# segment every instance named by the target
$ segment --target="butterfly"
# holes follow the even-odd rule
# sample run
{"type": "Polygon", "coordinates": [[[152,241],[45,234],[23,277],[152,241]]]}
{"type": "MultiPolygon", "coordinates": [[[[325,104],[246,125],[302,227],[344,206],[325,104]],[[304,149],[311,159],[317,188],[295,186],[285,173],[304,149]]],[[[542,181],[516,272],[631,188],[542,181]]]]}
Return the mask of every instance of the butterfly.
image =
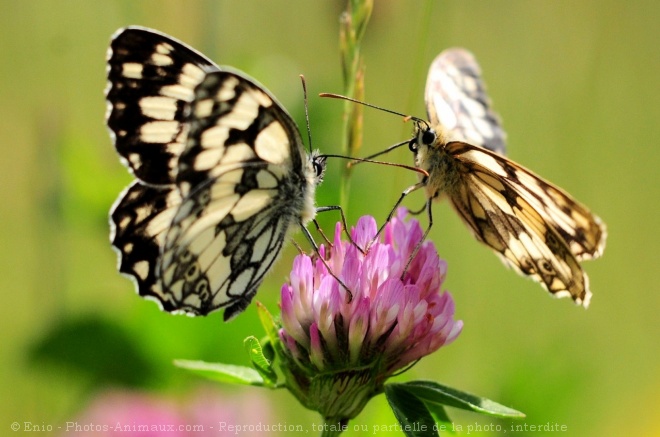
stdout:
{"type": "Polygon", "coordinates": [[[173,38],[153,30],[128,26],[113,35],[108,53],[107,122],[117,153],[136,178],[119,196],[110,213],[111,241],[119,256],[119,270],[133,279],[141,296],[154,300],[166,311],[203,315],[224,307],[224,320],[230,320],[248,306],[264,277],[276,260],[290,231],[299,225],[306,231],[304,225],[315,217],[315,189],[322,182],[326,159],[317,152],[306,153],[298,128],[290,115],[264,87],[240,71],[218,66],[198,52],[173,38]]]}
{"type": "Polygon", "coordinates": [[[606,236],[606,224],[566,192],[504,156],[506,135],[486,93],[479,66],[472,54],[465,50],[456,48],[443,51],[431,64],[426,85],[425,98],[429,122],[409,116],[415,122],[415,131],[412,139],[389,148],[407,144],[413,153],[415,166],[425,171],[429,175],[421,175],[418,183],[404,190],[388,218],[408,194],[422,188],[427,198],[425,207],[429,217],[429,225],[422,240],[427,236],[432,224],[431,202],[446,198],[477,239],[490,248],[509,266],[520,274],[538,282],[555,297],[570,297],[585,308],[589,305],[591,293],[587,276],[580,265],[580,261],[598,258],[604,251],[606,236]]]}

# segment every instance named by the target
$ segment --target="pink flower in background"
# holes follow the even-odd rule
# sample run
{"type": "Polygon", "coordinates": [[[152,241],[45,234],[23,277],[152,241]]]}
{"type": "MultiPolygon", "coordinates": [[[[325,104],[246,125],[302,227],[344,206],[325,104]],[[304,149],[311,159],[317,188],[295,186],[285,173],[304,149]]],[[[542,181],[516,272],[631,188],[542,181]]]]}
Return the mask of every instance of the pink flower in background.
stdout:
{"type": "Polygon", "coordinates": [[[194,436],[211,437],[236,436],[236,428],[230,430],[230,426],[248,426],[250,430],[247,435],[277,435],[267,428],[273,424],[269,404],[260,397],[234,393],[230,397],[210,390],[200,390],[184,402],[140,392],[122,391],[111,391],[102,394],[95,399],[77,419],[67,422],[62,435],[113,437],[187,437],[194,436]]]}
{"type": "MultiPolygon", "coordinates": [[[[462,330],[462,321],[454,321],[454,303],[449,293],[442,293],[441,288],[446,272],[446,262],[440,259],[432,242],[423,243],[405,272],[410,257],[423,235],[418,220],[405,221],[407,211],[401,208],[384,229],[382,242],[377,240],[365,255],[350,243],[341,241],[341,224],[337,224],[333,245],[328,254],[321,250],[329,266],[352,293],[350,301],[346,291],[327,270],[321,261],[302,254],[295,259],[289,282],[281,288],[282,327],[279,333],[287,357],[292,378],[287,378],[290,388],[303,403],[329,417],[351,418],[357,415],[369,398],[380,391],[385,380],[398,370],[452,342],[462,330]],[[341,402],[329,392],[335,388],[343,394],[341,402]],[[347,394],[362,399],[347,402],[347,394]],[[349,405],[349,410],[342,410],[342,405],[349,405]]],[[[378,232],[374,217],[366,216],[360,219],[350,235],[360,247],[366,247],[378,232]]]]}

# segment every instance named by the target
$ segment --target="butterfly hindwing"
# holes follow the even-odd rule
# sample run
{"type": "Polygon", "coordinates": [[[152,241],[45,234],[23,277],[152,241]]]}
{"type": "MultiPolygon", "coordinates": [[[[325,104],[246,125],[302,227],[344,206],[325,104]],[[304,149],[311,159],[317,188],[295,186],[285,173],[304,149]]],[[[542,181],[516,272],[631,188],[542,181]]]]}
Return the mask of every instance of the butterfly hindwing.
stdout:
{"type": "MultiPolygon", "coordinates": [[[[228,307],[225,311],[225,319],[230,318],[234,312],[241,312],[252,299],[265,274],[270,268],[279,254],[291,222],[291,215],[282,210],[277,191],[266,193],[258,199],[235,194],[236,184],[211,181],[196,188],[183,202],[172,222],[165,241],[161,265],[161,275],[164,287],[184,310],[198,314],[205,314],[221,307],[228,307]]],[[[244,168],[229,171],[234,174],[245,172],[244,168]]],[[[250,190],[245,196],[260,191],[250,190]]],[[[232,178],[227,174],[218,179],[232,178]]]]}
{"type": "Polygon", "coordinates": [[[106,91],[108,103],[107,123],[114,137],[116,150],[137,178],[149,184],[169,184],[175,180],[179,156],[183,150],[187,139],[187,125],[182,122],[187,106],[194,98],[194,90],[208,72],[218,71],[219,67],[202,55],[186,45],[158,32],[137,27],[130,27],[118,31],[113,37],[108,53],[108,75],[109,85],[106,91]]]}
{"type": "Polygon", "coordinates": [[[501,125],[500,117],[492,108],[481,73],[481,69],[473,55],[465,49],[453,48],[444,51],[434,59],[430,67],[426,85],[425,98],[429,120],[433,126],[442,125],[448,141],[461,141],[480,146],[503,155],[506,155],[506,134],[501,125]]]}
{"type": "Polygon", "coordinates": [[[133,278],[139,294],[143,296],[157,299],[166,311],[172,311],[176,309],[175,302],[164,293],[158,272],[159,267],[158,262],[167,231],[174,216],[181,202],[181,198],[177,190],[172,187],[159,187],[147,186],[135,180],[119,197],[111,211],[111,243],[120,254],[119,271],[133,278]]]}

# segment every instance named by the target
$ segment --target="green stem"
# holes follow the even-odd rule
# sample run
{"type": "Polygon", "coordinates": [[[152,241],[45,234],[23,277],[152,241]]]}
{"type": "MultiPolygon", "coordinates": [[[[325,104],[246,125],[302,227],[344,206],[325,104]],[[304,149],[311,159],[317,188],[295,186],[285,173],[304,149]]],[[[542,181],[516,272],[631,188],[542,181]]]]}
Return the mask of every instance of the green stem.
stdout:
{"type": "MultiPolygon", "coordinates": [[[[364,65],[360,50],[360,44],[373,8],[373,0],[349,0],[345,11],[340,17],[340,47],[344,85],[344,95],[359,100],[364,100],[364,65]]],[[[350,102],[345,102],[342,135],[342,154],[346,156],[354,156],[360,147],[362,140],[362,108],[350,102]]],[[[346,211],[348,208],[348,197],[351,171],[349,167],[344,167],[340,183],[340,204],[346,211]]]]}

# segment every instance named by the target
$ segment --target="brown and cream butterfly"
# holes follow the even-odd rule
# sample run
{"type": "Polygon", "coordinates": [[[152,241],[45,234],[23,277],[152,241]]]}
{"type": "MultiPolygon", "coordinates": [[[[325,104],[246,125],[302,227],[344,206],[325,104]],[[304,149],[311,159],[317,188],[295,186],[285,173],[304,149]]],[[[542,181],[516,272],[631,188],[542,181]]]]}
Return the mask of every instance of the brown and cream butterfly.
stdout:
{"type": "Polygon", "coordinates": [[[465,50],[454,48],[442,52],[432,63],[428,74],[425,97],[429,122],[411,117],[415,124],[414,137],[406,143],[414,155],[415,165],[427,172],[429,176],[420,176],[419,182],[404,190],[394,209],[411,192],[422,188],[427,196],[426,208],[429,218],[429,230],[432,224],[431,203],[446,198],[477,239],[493,250],[505,263],[522,275],[537,281],[555,297],[570,297],[578,304],[588,307],[591,296],[588,279],[579,261],[597,258],[603,254],[606,237],[606,226],[596,215],[566,192],[504,156],[506,135],[486,93],[479,66],[472,54],[465,50]]]}

